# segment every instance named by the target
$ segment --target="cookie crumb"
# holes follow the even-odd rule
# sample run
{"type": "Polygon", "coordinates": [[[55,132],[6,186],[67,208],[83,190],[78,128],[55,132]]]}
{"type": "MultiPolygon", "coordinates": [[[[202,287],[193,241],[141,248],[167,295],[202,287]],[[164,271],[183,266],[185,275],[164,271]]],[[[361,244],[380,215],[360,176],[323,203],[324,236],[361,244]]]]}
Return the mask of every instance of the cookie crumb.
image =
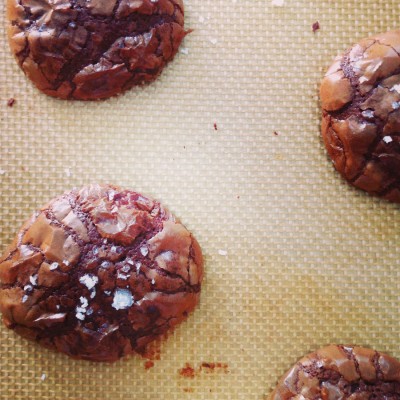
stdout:
{"type": "Polygon", "coordinates": [[[189,388],[185,387],[184,389],[183,387],[183,391],[186,393],[193,393],[194,391],[194,389],[193,388],[189,388]]]}
{"type": "Polygon", "coordinates": [[[312,26],[313,33],[314,33],[320,29],[320,25],[318,21],[317,21],[313,23],[312,26]]]}
{"type": "Polygon", "coordinates": [[[9,98],[7,102],[7,106],[9,107],[13,107],[16,102],[17,101],[13,98],[9,98]]]}

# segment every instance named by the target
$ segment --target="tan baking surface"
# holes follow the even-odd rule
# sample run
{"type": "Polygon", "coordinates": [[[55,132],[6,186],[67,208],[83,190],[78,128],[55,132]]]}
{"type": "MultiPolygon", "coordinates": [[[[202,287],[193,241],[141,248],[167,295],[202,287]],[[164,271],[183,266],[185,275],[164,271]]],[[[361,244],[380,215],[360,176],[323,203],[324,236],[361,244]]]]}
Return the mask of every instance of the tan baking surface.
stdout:
{"type": "Polygon", "coordinates": [[[94,181],[111,182],[138,189],[165,202],[197,236],[205,254],[206,275],[200,308],[161,346],[161,359],[146,372],[143,359],[136,357],[112,365],[73,361],[28,342],[0,326],[0,400],[40,399],[113,399],[230,399],[263,400],[279,377],[300,356],[330,342],[349,342],[372,347],[399,357],[400,305],[400,207],[370,197],[345,185],[328,162],[319,135],[318,85],[323,72],[335,55],[360,38],[399,26],[400,4],[397,0],[299,1],[285,0],[283,7],[273,6],[270,0],[186,0],[186,25],[196,30],[184,40],[189,54],[180,54],[156,83],[104,102],[90,103],[57,101],[37,92],[20,71],[9,52],[5,37],[3,1],[1,10],[0,87],[1,170],[6,172],[0,176],[0,250],[5,248],[21,224],[33,210],[66,189],[94,181]],[[201,362],[221,362],[229,365],[229,374],[222,369],[198,373],[193,379],[181,377],[177,371],[188,363],[197,368],[201,362]],[[322,29],[313,35],[310,25],[318,19],[322,29]],[[9,97],[17,99],[13,108],[5,106],[9,97]]]}

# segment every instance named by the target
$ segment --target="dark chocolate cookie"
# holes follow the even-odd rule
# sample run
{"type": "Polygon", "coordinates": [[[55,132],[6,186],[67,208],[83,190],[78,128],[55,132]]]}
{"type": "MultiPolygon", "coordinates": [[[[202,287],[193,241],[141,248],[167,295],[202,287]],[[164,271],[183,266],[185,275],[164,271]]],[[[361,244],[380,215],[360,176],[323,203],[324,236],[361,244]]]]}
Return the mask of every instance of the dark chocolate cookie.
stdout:
{"type": "Polygon", "coordinates": [[[94,100],[107,98],[120,93],[136,85],[152,81],[160,74],[166,63],[173,59],[185,34],[184,27],[184,12],[182,0],[7,0],[7,9],[9,22],[8,31],[11,48],[21,68],[40,90],[49,95],[64,99],[94,100]]]}
{"type": "Polygon", "coordinates": [[[359,347],[335,345],[330,345],[306,356],[298,361],[280,380],[276,388],[270,396],[270,400],[286,400],[290,399],[303,400],[309,399],[316,400],[370,400],[374,399],[395,400],[400,400],[400,362],[389,356],[370,349],[359,347]]]}
{"type": "Polygon", "coordinates": [[[203,269],[202,253],[197,242],[189,231],[165,208],[156,201],[132,191],[110,186],[93,185],[79,190],[73,190],[53,200],[30,218],[22,227],[15,239],[0,261],[0,307],[5,325],[23,336],[76,358],[98,361],[114,361],[128,354],[142,351],[147,344],[183,320],[199,301],[203,269]]]}
{"type": "Polygon", "coordinates": [[[377,35],[361,41],[335,60],[323,79],[320,91],[323,111],[322,134],[328,152],[337,170],[353,185],[370,193],[400,203],[400,30],[377,35]]]}

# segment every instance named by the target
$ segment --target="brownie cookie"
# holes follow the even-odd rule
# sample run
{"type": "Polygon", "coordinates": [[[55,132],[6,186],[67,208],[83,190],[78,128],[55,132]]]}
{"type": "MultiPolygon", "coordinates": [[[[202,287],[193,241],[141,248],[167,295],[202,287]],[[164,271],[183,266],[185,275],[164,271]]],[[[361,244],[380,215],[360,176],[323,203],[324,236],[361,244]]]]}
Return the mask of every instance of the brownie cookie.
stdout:
{"type": "Polygon", "coordinates": [[[400,399],[400,362],[389,356],[367,348],[336,345],[330,345],[306,356],[297,362],[280,380],[277,387],[270,396],[270,400],[282,400],[292,399],[303,400],[308,399],[317,400],[337,400],[341,399],[360,400],[370,400],[375,399],[394,400],[400,399]]]}
{"type": "Polygon", "coordinates": [[[114,361],[126,355],[136,352],[142,352],[147,344],[184,319],[195,307],[199,300],[203,270],[203,263],[201,249],[191,233],[165,208],[158,202],[133,191],[111,186],[92,185],[79,190],[73,190],[53,200],[30,218],[22,227],[13,242],[0,261],[0,307],[5,325],[24,337],[35,341],[73,357],[95,361],[114,361]]]}
{"type": "Polygon", "coordinates": [[[323,111],[322,134],[328,152],[337,170],[354,186],[391,201],[400,202],[400,58],[400,29],[364,39],[351,48],[341,56],[337,57],[322,81],[320,92],[323,111]]]}
{"type": "Polygon", "coordinates": [[[136,85],[152,81],[160,74],[166,63],[173,59],[185,34],[183,0],[7,0],[8,26],[8,34],[11,47],[21,68],[40,90],[49,95],[64,99],[94,100],[107,98],[120,93],[136,85]]]}

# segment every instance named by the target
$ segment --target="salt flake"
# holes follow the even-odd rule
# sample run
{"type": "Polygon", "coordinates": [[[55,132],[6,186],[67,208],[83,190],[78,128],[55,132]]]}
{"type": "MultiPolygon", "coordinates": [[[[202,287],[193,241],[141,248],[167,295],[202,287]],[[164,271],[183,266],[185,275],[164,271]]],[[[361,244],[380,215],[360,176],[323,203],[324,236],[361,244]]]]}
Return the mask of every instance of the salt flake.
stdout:
{"type": "Polygon", "coordinates": [[[374,118],[374,112],[371,110],[366,110],[362,112],[362,116],[365,118],[370,119],[374,118]]]}
{"type": "Polygon", "coordinates": [[[28,285],[30,284],[26,285],[23,287],[23,290],[28,292],[33,290],[33,289],[32,285],[28,285]]]}
{"type": "Polygon", "coordinates": [[[130,276],[131,275],[126,275],[119,272],[117,275],[117,278],[124,280],[127,280],[130,276]]]}
{"type": "Polygon", "coordinates": [[[69,168],[65,168],[65,170],[64,170],[67,177],[71,177],[72,174],[70,169],[69,168]]]}
{"type": "Polygon", "coordinates": [[[112,306],[114,308],[117,310],[124,309],[126,309],[132,306],[134,300],[132,294],[129,290],[125,289],[121,289],[117,288],[114,294],[114,296],[112,306]]]}
{"type": "Polygon", "coordinates": [[[272,0],[272,5],[282,7],[284,4],[284,0],[272,0]]]}
{"type": "Polygon", "coordinates": [[[182,47],[184,48],[180,48],[179,52],[180,50],[180,54],[181,53],[185,55],[188,55],[189,54],[189,50],[190,49],[186,48],[182,47]]]}
{"type": "Polygon", "coordinates": [[[49,270],[50,268],[50,270],[54,270],[58,268],[59,264],[57,262],[53,262],[50,266],[49,270]]]}
{"type": "Polygon", "coordinates": [[[141,254],[145,257],[146,256],[148,255],[149,251],[147,247],[146,246],[142,246],[140,249],[141,254]]]}
{"type": "Polygon", "coordinates": [[[37,285],[37,281],[38,275],[36,274],[37,275],[33,275],[29,277],[29,280],[32,285],[35,286],[37,285]]]}
{"type": "Polygon", "coordinates": [[[391,91],[395,91],[399,93],[400,93],[400,84],[397,84],[393,86],[390,90],[391,91]]]}
{"type": "Polygon", "coordinates": [[[76,318],[82,321],[85,319],[85,315],[79,312],[77,313],[76,314],[76,318]]]}
{"type": "Polygon", "coordinates": [[[80,297],[81,307],[86,308],[88,307],[88,300],[84,297],[82,296],[80,297]]]}
{"type": "Polygon", "coordinates": [[[28,296],[26,295],[25,294],[22,298],[22,303],[24,303],[28,300],[28,296]]]}
{"type": "Polygon", "coordinates": [[[90,290],[98,283],[98,277],[90,274],[84,274],[79,280],[80,283],[84,285],[90,290]]]}
{"type": "Polygon", "coordinates": [[[130,270],[130,266],[128,265],[124,265],[121,269],[122,272],[128,273],[130,270]]]}
{"type": "Polygon", "coordinates": [[[222,256],[227,256],[228,252],[225,250],[218,250],[218,254],[222,256]]]}
{"type": "Polygon", "coordinates": [[[385,136],[384,138],[383,136],[383,141],[388,144],[389,143],[393,142],[393,140],[391,136],[385,136]]]}
{"type": "Polygon", "coordinates": [[[0,175],[4,175],[6,172],[6,170],[2,169],[0,169],[0,175]]]}
{"type": "Polygon", "coordinates": [[[41,380],[44,381],[46,378],[46,374],[43,373],[41,376],[41,380]]]}

